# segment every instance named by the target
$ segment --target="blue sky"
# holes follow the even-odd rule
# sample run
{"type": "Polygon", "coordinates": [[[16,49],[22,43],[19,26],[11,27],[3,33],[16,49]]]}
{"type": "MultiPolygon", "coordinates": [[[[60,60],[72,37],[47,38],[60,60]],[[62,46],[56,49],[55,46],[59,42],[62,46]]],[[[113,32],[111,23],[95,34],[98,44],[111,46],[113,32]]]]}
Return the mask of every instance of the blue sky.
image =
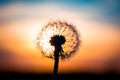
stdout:
{"type": "Polygon", "coordinates": [[[109,23],[119,24],[120,18],[120,1],[118,0],[0,0],[0,4],[1,8],[2,8],[11,4],[21,3],[24,4],[36,5],[37,4],[39,5],[47,3],[50,4],[52,3],[52,5],[55,4],[61,5],[65,7],[65,8],[71,10],[69,11],[74,11],[79,13],[81,11],[92,12],[91,15],[92,13],[97,15],[93,15],[91,18],[95,20],[102,21],[111,22],[109,23]]]}
{"type": "Polygon", "coordinates": [[[73,4],[71,3],[76,4],[81,4],[79,3],[83,4],[86,3],[84,4],[88,3],[87,4],[91,3],[98,2],[98,0],[68,0],[70,1],[66,0],[16,0],[18,1],[14,0],[2,0],[0,1],[1,3],[0,4],[4,4],[4,5],[9,3],[18,2],[32,3],[36,3],[49,2],[59,2],[69,4],[73,4]]]}

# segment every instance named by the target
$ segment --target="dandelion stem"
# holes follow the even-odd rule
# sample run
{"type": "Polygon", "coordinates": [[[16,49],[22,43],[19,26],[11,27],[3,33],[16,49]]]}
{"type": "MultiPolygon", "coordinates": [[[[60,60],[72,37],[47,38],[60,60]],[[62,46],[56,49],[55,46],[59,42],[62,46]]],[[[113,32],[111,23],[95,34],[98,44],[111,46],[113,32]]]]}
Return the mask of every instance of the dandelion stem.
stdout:
{"type": "Polygon", "coordinates": [[[56,80],[57,78],[58,69],[59,59],[59,55],[58,51],[56,51],[54,52],[55,60],[54,65],[53,76],[52,80],[56,80]]]}
{"type": "Polygon", "coordinates": [[[59,52],[60,54],[63,50],[62,51],[62,46],[61,45],[65,43],[66,40],[64,36],[54,35],[56,36],[51,37],[50,44],[51,42],[51,46],[52,45],[55,47],[54,54],[55,61],[54,66],[53,75],[52,80],[56,80],[57,78],[58,69],[59,59],[59,52]]]}

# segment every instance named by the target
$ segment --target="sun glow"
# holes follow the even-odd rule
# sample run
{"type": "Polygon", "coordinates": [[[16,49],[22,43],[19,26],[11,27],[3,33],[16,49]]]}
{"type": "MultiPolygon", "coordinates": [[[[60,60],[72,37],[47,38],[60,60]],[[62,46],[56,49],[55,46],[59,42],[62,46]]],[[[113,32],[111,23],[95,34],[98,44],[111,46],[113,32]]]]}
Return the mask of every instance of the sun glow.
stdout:
{"type": "MultiPolygon", "coordinates": [[[[52,58],[54,58],[54,46],[51,46],[50,41],[51,37],[53,37],[55,35],[60,35],[64,36],[66,40],[65,44],[62,45],[62,46],[64,53],[63,52],[64,58],[67,58],[71,56],[77,49],[79,45],[79,41],[78,37],[79,37],[76,30],[75,30],[73,25],[66,23],[67,22],[55,21],[56,22],[52,21],[54,22],[50,22],[45,26],[44,26],[39,34],[38,33],[37,42],[38,48],[40,49],[41,53],[47,57],[52,58]]],[[[61,57],[60,57],[61,59],[63,58],[61,57]]]]}

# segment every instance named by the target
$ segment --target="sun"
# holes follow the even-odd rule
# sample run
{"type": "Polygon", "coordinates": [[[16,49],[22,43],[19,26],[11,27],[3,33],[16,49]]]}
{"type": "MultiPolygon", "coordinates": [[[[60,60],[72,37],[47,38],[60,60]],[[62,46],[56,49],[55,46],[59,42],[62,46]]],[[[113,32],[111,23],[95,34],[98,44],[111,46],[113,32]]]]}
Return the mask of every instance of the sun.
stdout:
{"type": "Polygon", "coordinates": [[[71,55],[75,53],[77,50],[80,42],[79,38],[79,34],[78,34],[76,29],[74,28],[76,27],[71,24],[66,23],[68,22],[56,21],[52,21],[47,24],[48,25],[43,26],[42,30],[38,33],[37,37],[36,41],[37,39],[37,45],[40,51],[44,56],[54,59],[54,50],[55,50],[54,46],[51,45],[50,42],[51,37],[56,36],[54,35],[64,36],[66,40],[65,44],[62,45],[62,48],[64,52],[63,51],[63,56],[65,57],[59,56],[61,60],[62,59],[63,59],[71,57],[71,55]]]}

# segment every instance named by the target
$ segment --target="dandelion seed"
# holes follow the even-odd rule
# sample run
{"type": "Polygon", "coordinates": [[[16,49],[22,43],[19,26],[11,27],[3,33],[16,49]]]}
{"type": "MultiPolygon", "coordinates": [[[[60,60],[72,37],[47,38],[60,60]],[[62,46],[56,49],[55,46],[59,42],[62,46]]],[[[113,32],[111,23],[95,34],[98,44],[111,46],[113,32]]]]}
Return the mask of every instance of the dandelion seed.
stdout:
{"type": "Polygon", "coordinates": [[[52,37],[57,35],[58,36],[64,36],[65,40],[66,40],[64,44],[61,45],[63,51],[61,52],[63,53],[59,53],[59,58],[61,59],[65,59],[71,57],[77,50],[80,42],[79,40],[79,36],[76,29],[74,28],[76,27],[71,24],[66,23],[68,22],[56,21],[52,21],[47,24],[48,25],[43,26],[43,27],[40,33],[38,34],[37,39],[37,45],[40,50],[41,53],[45,56],[49,58],[55,59],[54,53],[55,47],[51,45],[50,41],[52,37]]]}

